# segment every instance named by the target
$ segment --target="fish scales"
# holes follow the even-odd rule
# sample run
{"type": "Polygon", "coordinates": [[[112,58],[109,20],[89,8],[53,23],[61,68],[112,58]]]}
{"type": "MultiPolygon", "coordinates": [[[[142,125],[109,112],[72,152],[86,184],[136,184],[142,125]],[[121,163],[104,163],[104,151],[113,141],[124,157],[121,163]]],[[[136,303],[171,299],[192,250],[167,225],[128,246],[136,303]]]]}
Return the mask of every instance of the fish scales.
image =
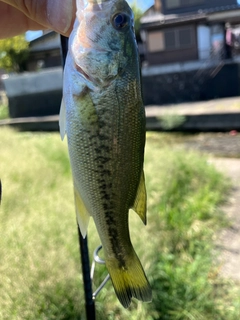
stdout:
{"type": "Polygon", "coordinates": [[[145,112],[143,107],[139,63],[136,43],[132,25],[132,11],[124,0],[110,0],[101,2],[91,1],[86,5],[77,2],[78,8],[76,23],[70,39],[70,48],[65,67],[64,82],[63,103],[60,118],[60,126],[62,138],[66,130],[74,185],[75,202],[78,220],[81,232],[85,237],[90,215],[93,218],[103,246],[106,263],[116,294],[124,307],[128,307],[132,296],[144,301],[151,301],[151,290],[139,260],[132,246],[129,233],[128,220],[129,209],[133,208],[146,223],[146,199],[143,168],[145,137],[145,112]]]}
{"type": "MultiPolygon", "coordinates": [[[[133,206],[142,168],[142,162],[138,155],[143,153],[143,146],[139,147],[139,144],[133,142],[140,140],[139,133],[135,128],[139,128],[139,122],[144,127],[144,114],[136,112],[137,108],[132,108],[133,103],[129,103],[129,110],[123,108],[120,99],[122,95],[121,85],[116,82],[113,89],[108,91],[115,94],[104,93],[102,98],[97,98],[98,104],[97,119],[95,123],[95,115],[92,116],[93,121],[88,122],[87,126],[81,123],[81,114],[73,119],[79,119],[79,123],[72,127],[73,132],[70,131],[70,137],[77,137],[73,139],[69,137],[69,149],[72,154],[70,154],[75,182],[76,186],[83,198],[89,199],[89,203],[86,203],[89,212],[99,212],[94,219],[106,221],[105,215],[110,216],[110,211],[112,216],[109,221],[115,221],[115,225],[118,224],[116,219],[122,219],[122,215],[118,215],[114,218],[114,211],[120,212],[124,212],[127,218],[129,208],[133,206]],[[81,190],[81,185],[86,183],[87,185],[84,190],[81,190]],[[75,150],[82,154],[80,160],[75,150]],[[119,108],[111,108],[112,104],[119,108]],[[75,134],[77,129],[79,137],[75,134]],[[129,122],[132,124],[129,129],[129,122]],[[91,148],[91,155],[88,154],[91,148]],[[117,179],[112,178],[116,175],[117,179]]],[[[123,240],[126,236],[126,230],[123,235],[123,240]]],[[[113,228],[113,223],[111,223],[111,231],[113,228]]],[[[92,106],[85,105],[87,108],[92,106]]]]}

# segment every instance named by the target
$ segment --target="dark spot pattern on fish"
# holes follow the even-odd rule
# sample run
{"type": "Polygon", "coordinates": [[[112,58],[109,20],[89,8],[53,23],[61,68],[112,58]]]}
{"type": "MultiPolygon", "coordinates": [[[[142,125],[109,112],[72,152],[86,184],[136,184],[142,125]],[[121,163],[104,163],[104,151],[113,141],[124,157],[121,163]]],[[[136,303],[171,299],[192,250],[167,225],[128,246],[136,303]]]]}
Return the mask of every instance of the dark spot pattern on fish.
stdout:
{"type": "Polygon", "coordinates": [[[103,134],[99,134],[98,136],[99,140],[104,141],[104,140],[108,140],[108,136],[107,136],[103,134]]]}
{"type": "Polygon", "coordinates": [[[99,174],[104,177],[105,176],[111,176],[111,174],[112,174],[110,170],[104,169],[106,170],[104,170],[99,174]]]}
{"type": "MultiPolygon", "coordinates": [[[[119,234],[117,228],[116,229],[117,223],[114,216],[114,211],[112,210],[108,210],[106,211],[105,212],[105,220],[108,227],[108,233],[111,246],[111,249],[114,254],[116,259],[117,259],[120,268],[126,268],[126,264],[124,258],[124,254],[123,254],[121,246],[120,247],[119,234]]],[[[105,205],[107,206],[106,202],[105,205]]]]}
{"type": "Polygon", "coordinates": [[[105,179],[99,179],[96,181],[100,184],[105,183],[105,179]]]}
{"type": "Polygon", "coordinates": [[[124,258],[124,254],[123,254],[120,246],[119,245],[119,238],[118,231],[115,227],[111,226],[110,226],[108,230],[108,232],[111,244],[112,250],[119,264],[119,268],[126,268],[126,264],[124,258]]]}
{"type": "Polygon", "coordinates": [[[109,39],[107,43],[111,50],[116,51],[120,50],[119,49],[119,43],[117,37],[116,39],[112,38],[110,39],[109,39]]]}
{"type": "Polygon", "coordinates": [[[108,110],[106,109],[100,108],[102,109],[98,110],[98,115],[100,116],[104,116],[107,112],[108,114],[108,110]]]}
{"type": "Polygon", "coordinates": [[[100,198],[103,200],[110,200],[111,199],[110,195],[102,191],[101,190],[100,194],[103,193],[103,196],[100,198]]]}
{"type": "Polygon", "coordinates": [[[102,162],[101,163],[101,164],[105,164],[111,160],[111,158],[102,156],[99,156],[93,160],[97,162],[98,161],[102,162]]]}
{"type": "Polygon", "coordinates": [[[102,121],[99,121],[98,124],[99,128],[102,129],[106,126],[106,122],[102,121]]]}
{"type": "Polygon", "coordinates": [[[103,145],[99,145],[101,146],[97,147],[94,149],[97,154],[104,153],[108,153],[112,150],[111,149],[109,146],[103,145]]]}
{"type": "Polygon", "coordinates": [[[100,34],[103,34],[106,30],[107,26],[106,25],[102,25],[99,30],[100,34]]]}
{"type": "Polygon", "coordinates": [[[114,212],[113,214],[113,211],[107,211],[105,212],[106,220],[108,225],[114,225],[115,221],[116,222],[113,216],[114,212]]]}
{"type": "Polygon", "coordinates": [[[107,212],[109,210],[113,210],[114,206],[113,202],[111,201],[107,202],[104,202],[103,205],[103,209],[107,212]]]}
{"type": "Polygon", "coordinates": [[[126,72],[126,70],[121,66],[119,66],[118,71],[118,75],[120,76],[124,76],[124,75],[126,72]]]}
{"type": "Polygon", "coordinates": [[[82,91],[81,91],[79,96],[77,96],[77,98],[82,99],[86,98],[85,97],[89,92],[90,91],[88,87],[86,86],[85,85],[82,91]]]}
{"type": "Polygon", "coordinates": [[[92,140],[94,139],[94,143],[95,143],[95,139],[99,136],[97,135],[93,135],[93,134],[89,136],[89,139],[92,140]]]}
{"type": "Polygon", "coordinates": [[[95,152],[98,154],[102,152],[101,148],[100,147],[96,147],[98,148],[95,148],[95,152]]]}
{"type": "Polygon", "coordinates": [[[109,146],[103,145],[101,146],[101,150],[107,153],[108,153],[112,150],[111,149],[109,146]]]}

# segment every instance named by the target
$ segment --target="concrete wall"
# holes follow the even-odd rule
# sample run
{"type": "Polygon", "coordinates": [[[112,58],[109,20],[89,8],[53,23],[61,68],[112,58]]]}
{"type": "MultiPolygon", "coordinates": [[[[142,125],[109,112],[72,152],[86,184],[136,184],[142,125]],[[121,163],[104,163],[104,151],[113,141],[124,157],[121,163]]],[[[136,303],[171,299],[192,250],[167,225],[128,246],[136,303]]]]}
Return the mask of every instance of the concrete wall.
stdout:
{"type": "Polygon", "coordinates": [[[188,102],[206,100],[217,98],[230,97],[240,95],[240,84],[239,73],[240,69],[238,63],[214,64],[205,65],[199,62],[197,63],[175,64],[175,66],[161,67],[157,68],[151,67],[143,69],[143,92],[145,105],[155,105],[174,104],[184,102],[188,102]]]}
{"type": "MultiPolygon", "coordinates": [[[[153,105],[174,104],[184,102],[188,102],[206,100],[217,98],[230,97],[240,95],[240,64],[236,62],[214,63],[205,63],[199,61],[195,62],[183,63],[142,68],[144,101],[145,105],[153,105]]],[[[62,95],[62,68],[57,68],[33,73],[27,73],[19,75],[13,75],[3,81],[5,86],[9,102],[9,110],[11,118],[54,115],[59,113],[60,106],[62,95]]]]}
{"type": "Polygon", "coordinates": [[[41,71],[15,75],[11,75],[6,79],[3,80],[9,103],[9,113],[12,118],[23,117],[53,115],[59,113],[62,95],[62,68],[55,68],[41,71]]]}

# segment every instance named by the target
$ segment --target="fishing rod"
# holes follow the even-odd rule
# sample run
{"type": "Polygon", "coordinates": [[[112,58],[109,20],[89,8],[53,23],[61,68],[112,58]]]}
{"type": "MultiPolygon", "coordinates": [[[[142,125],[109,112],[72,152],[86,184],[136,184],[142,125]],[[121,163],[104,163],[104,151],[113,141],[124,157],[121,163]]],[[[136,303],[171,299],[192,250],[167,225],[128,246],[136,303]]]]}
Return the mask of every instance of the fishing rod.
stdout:
{"type": "MultiPolygon", "coordinates": [[[[96,264],[105,264],[105,261],[99,257],[99,252],[102,248],[102,246],[97,247],[93,254],[93,260],[90,271],[90,265],[87,235],[84,239],[81,234],[80,229],[77,222],[78,232],[78,237],[79,243],[80,255],[82,270],[83,283],[84,287],[85,299],[85,304],[86,314],[87,320],[95,320],[96,318],[95,303],[95,299],[100,292],[104,287],[110,278],[109,273],[105,278],[101,284],[93,294],[92,283],[94,276],[95,268],[96,264]]],[[[65,63],[68,50],[68,38],[61,35],[61,41],[62,63],[64,69],[65,63]]]]}

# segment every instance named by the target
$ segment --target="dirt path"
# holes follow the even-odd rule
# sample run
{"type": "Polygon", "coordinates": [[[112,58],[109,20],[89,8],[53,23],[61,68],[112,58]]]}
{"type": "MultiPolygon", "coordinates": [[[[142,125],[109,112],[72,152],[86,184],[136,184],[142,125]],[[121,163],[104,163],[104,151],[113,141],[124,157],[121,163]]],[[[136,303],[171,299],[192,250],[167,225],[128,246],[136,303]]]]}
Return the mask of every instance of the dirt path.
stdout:
{"type": "Polygon", "coordinates": [[[186,149],[193,149],[202,152],[209,156],[210,162],[214,164],[219,171],[230,177],[233,184],[233,189],[230,194],[227,204],[223,208],[224,211],[229,218],[231,225],[229,228],[224,229],[218,237],[217,242],[217,246],[221,251],[220,259],[221,265],[220,274],[225,277],[240,281],[240,133],[233,134],[229,133],[202,133],[194,135],[184,136],[183,141],[180,140],[178,143],[183,144],[186,149]]]}
{"type": "Polygon", "coordinates": [[[240,280],[240,159],[222,158],[212,158],[210,161],[215,165],[217,169],[230,177],[233,183],[233,188],[228,202],[223,208],[230,220],[232,225],[228,228],[222,231],[219,238],[217,242],[220,249],[222,253],[220,257],[222,265],[220,270],[220,274],[225,277],[231,278],[235,280],[240,280]]]}

